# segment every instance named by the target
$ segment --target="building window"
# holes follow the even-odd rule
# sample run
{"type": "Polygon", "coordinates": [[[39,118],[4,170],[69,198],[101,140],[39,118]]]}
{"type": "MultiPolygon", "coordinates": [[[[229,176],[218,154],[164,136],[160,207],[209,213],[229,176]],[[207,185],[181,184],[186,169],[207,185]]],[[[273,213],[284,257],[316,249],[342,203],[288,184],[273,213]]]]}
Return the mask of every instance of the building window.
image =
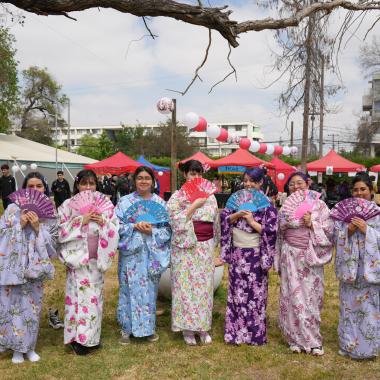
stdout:
{"type": "Polygon", "coordinates": [[[242,131],[242,126],[240,126],[236,125],[235,127],[235,131],[240,132],[238,131],[242,131]]]}
{"type": "Polygon", "coordinates": [[[375,101],[374,104],[374,112],[376,113],[380,113],[380,101],[375,101]]]}

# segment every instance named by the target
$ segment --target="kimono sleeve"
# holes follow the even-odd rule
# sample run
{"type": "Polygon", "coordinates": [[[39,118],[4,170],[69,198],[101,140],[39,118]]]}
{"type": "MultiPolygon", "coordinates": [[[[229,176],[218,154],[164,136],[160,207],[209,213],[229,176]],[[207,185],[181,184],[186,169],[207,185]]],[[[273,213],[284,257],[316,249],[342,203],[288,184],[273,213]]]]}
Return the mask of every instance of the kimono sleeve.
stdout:
{"type": "Polygon", "coordinates": [[[275,250],[273,266],[276,273],[280,274],[281,270],[281,255],[284,237],[283,236],[283,232],[285,228],[284,226],[287,224],[283,209],[282,211],[281,209],[278,214],[277,221],[277,230],[275,246],[275,250]]]}
{"type": "Polygon", "coordinates": [[[367,220],[367,229],[365,237],[365,251],[363,259],[364,259],[364,277],[367,282],[373,284],[380,284],[380,216],[367,220]]]}
{"type": "Polygon", "coordinates": [[[262,228],[260,245],[261,265],[263,270],[268,271],[273,264],[274,259],[275,255],[276,244],[277,226],[277,209],[273,206],[269,206],[271,207],[266,208],[264,216],[262,223],[262,228]]]}
{"type": "Polygon", "coordinates": [[[334,221],[334,240],[336,249],[335,262],[335,273],[338,280],[347,283],[354,283],[357,279],[359,260],[359,244],[358,237],[356,233],[351,236],[348,235],[348,224],[341,221],[334,221]]]}
{"type": "Polygon", "coordinates": [[[187,249],[195,247],[197,243],[197,239],[195,234],[194,229],[193,223],[191,219],[187,220],[186,215],[186,207],[179,197],[178,198],[178,192],[173,194],[169,201],[167,205],[171,221],[172,233],[172,245],[182,249],[187,249]]]}
{"type": "Polygon", "coordinates": [[[118,246],[119,238],[118,232],[119,226],[119,222],[114,210],[114,209],[108,211],[102,215],[106,222],[101,226],[99,226],[98,256],[97,261],[97,266],[100,271],[104,272],[109,269],[112,264],[112,260],[116,255],[116,251],[118,246]]]}
{"type": "Polygon", "coordinates": [[[317,207],[313,211],[311,216],[312,224],[309,247],[306,252],[305,255],[306,262],[311,266],[321,266],[327,263],[331,260],[332,256],[333,223],[329,216],[329,209],[323,201],[318,201],[317,207]]]}
{"type": "Polygon", "coordinates": [[[58,227],[58,220],[54,219],[49,221],[45,223],[40,223],[40,230],[36,240],[36,245],[38,250],[46,249],[49,258],[53,259],[57,257],[57,249],[58,227]]]}
{"type": "Polygon", "coordinates": [[[232,259],[233,251],[232,232],[233,226],[230,222],[230,217],[233,211],[227,209],[223,209],[220,214],[221,234],[221,241],[220,239],[221,247],[221,258],[225,263],[232,264],[232,259]]]}
{"type": "Polygon", "coordinates": [[[221,232],[220,215],[218,207],[217,201],[214,195],[212,196],[213,200],[213,205],[215,208],[214,212],[215,212],[214,220],[213,223],[214,241],[214,245],[217,246],[220,244],[221,238],[221,232]]]}
{"type": "Polygon", "coordinates": [[[149,254],[148,263],[148,272],[150,276],[158,278],[167,268],[170,262],[170,252],[171,230],[170,226],[166,226],[158,227],[153,226],[152,231],[151,239],[151,243],[148,247],[149,254]]]}

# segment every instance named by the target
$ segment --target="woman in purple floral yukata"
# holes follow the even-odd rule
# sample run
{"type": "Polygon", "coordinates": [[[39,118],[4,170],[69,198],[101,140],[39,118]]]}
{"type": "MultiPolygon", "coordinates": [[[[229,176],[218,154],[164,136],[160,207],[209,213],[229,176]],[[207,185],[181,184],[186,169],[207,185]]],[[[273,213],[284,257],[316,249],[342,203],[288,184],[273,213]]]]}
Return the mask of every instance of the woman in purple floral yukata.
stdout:
{"type": "MultiPolygon", "coordinates": [[[[274,266],[280,277],[280,297],[279,326],[289,345],[289,349],[295,353],[307,352],[317,356],[324,355],[320,330],[321,319],[320,314],[323,305],[324,283],[324,265],[332,259],[332,242],[333,224],[329,216],[329,210],[325,203],[317,198],[311,212],[306,212],[302,219],[297,219],[294,215],[296,210],[288,212],[284,205],[280,211],[278,220],[279,228],[277,237],[275,262],[274,266]]],[[[295,172],[289,178],[287,184],[290,194],[300,191],[308,190],[308,178],[303,172],[295,172]]]]}
{"type": "MultiPolygon", "coordinates": [[[[277,209],[271,205],[264,209],[253,213],[249,211],[235,211],[224,209],[221,214],[221,257],[223,261],[229,264],[229,281],[224,338],[227,343],[238,344],[262,345],[267,342],[266,332],[267,328],[266,319],[266,311],[268,292],[268,271],[273,264],[277,227],[277,209]]],[[[264,177],[264,169],[256,168],[244,172],[244,186],[246,190],[253,189],[260,190],[264,177]]]]}
{"type": "MultiPolygon", "coordinates": [[[[104,272],[110,267],[117,248],[119,238],[118,231],[119,223],[113,208],[100,214],[95,211],[90,211],[82,215],[70,203],[75,201],[75,197],[65,201],[58,209],[59,219],[59,232],[58,237],[60,258],[67,268],[65,311],[64,344],[70,344],[75,353],[79,355],[87,355],[91,349],[98,348],[100,340],[103,305],[104,272]]],[[[84,191],[96,191],[98,187],[96,174],[90,170],[83,170],[78,173],[74,183],[74,195],[84,191]]]]}

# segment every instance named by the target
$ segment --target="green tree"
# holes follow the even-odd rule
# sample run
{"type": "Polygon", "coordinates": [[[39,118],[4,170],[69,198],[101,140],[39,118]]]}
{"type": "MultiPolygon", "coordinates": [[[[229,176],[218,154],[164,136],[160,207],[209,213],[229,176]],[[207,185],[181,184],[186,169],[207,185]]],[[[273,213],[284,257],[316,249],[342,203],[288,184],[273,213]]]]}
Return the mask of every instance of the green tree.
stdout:
{"type": "Polygon", "coordinates": [[[22,91],[20,108],[19,112],[21,121],[21,130],[27,128],[28,124],[28,119],[45,118],[50,118],[57,113],[59,119],[61,118],[60,107],[65,105],[67,101],[67,97],[61,92],[62,87],[45,68],[41,69],[36,66],[32,66],[22,72],[24,86],[22,91]]]}
{"type": "Polygon", "coordinates": [[[13,35],[9,33],[9,30],[0,26],[0,132],[4,133],[8,131],[11,125],[10,119],[16,108],[18,100],[18,91],[19,93],[17,75],[17,63],[15,56],[16,51],[13,46],[15,42],[13,35]]]}
{"type": "Polygon", "coordinates": [[[34,119],[36,120],[30,119],[32,120],[28,120],[28,127],[23,130],[19,133],[17,135],[26,139],[41,143],[42,144],[53,146],[54,144],[52,137],[52,132],[51,127],[47,119],[34,119]]]}
{"type": "Polygon", "coordinates": [[[116,152],[115,148],[112,142],[104,131],[99,138],[89,135],[84,135],[80,140],[80,145],[77,151],[78,154],[92,158],[98,160],[102,160],[110,156],[116,152]]]}

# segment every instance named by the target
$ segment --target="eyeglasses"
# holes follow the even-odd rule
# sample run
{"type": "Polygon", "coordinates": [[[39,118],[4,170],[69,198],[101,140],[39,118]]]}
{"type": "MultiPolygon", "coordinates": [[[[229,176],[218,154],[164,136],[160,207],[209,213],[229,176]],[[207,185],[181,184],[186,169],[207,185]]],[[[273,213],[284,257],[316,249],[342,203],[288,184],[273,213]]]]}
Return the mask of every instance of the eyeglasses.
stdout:
{"type": "Polygon", "coordinates": [[[291,187],[295,187],[296,185],[301,186],[307,183],[304,181],[298,181],[296,182],[290,182],[288,186],[291,187]]]}

